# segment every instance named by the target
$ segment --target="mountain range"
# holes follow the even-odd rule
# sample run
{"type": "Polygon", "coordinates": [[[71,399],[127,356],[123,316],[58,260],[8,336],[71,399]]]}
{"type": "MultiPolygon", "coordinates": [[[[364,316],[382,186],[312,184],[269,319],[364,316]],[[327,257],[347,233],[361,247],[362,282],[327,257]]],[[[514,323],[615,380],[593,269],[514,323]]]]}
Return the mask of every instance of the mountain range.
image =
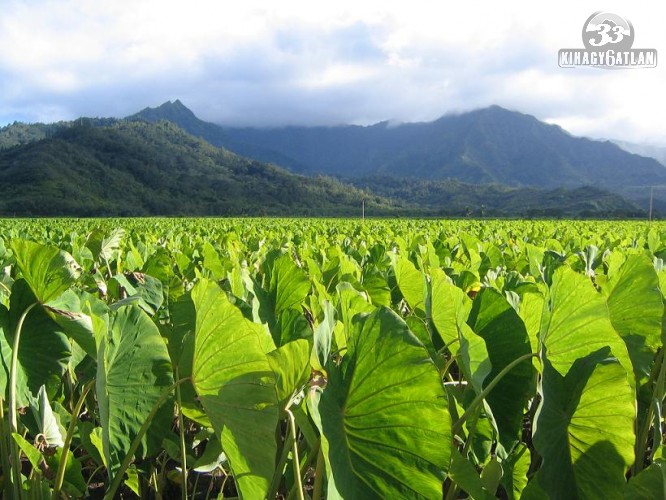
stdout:
{"type": "Polygon", "coordinates": [[[495,106],[460,114],[446,115],[432,122],[396,124],[382,122],[369,126],[250,128],[223,127],[201,121],[177,99],[155,108],[148,108],[128,118],[152,121],[165,119],[176,123],[189,132],[213,144],[262,161],[274,163],[300,173],[358,177],[373,175],[443,180],[454,179],[475,184],[497,183],[512,186],[526,186],[551,189],[565,187],[593,186],[625,194],[628,187],[666,184],[666,168],[654,159],[632,154],[611,141],[597,141],[573,136],[558,126],[541,122],[532,116],[495,106]]]}
{"type": "Polygon", "coordinates": [[[666,168],[655,160],[628,153],[614,144],[574,137],[557,126],[545,124],[530,116],[495,106],[458,115],[447,115],[433,122],[391,125],[387,121],[370,126],[254,128],[224,127],[201,120],[178,100],[153,108],[147,108],[124,119],[88,118],[50,124],[14,124],[0,128],[0,215],[290,215],[341,216],[358,215],[363,202],[368,214],[382,216],[459,216],[470,215],[523,216],[639,216],[646,205],[650,185],[666,183],[666,168]]]}

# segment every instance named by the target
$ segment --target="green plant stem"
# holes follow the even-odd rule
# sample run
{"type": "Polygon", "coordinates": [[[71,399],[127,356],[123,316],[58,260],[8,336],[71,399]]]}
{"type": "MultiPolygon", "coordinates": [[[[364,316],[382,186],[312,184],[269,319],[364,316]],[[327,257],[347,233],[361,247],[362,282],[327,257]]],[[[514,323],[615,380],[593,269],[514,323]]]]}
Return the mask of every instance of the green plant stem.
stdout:
{"type": "Polygon", "coordinates": [[[644,467],[644,459],[648,435],[653,419],[653,415],[654,399],[663,400],[664,392],[664,387],[666,375],[666,363],[664,363],[664,349],[662,348],[656,361],[654,370],[656,374],[658,368],[658,374],[657,378],[654,382],[653,396],[647,409],[643,424],[639,430],[636,443],[635,456],[635,462],[632,471],[632,476],[638,474],[644,467]]]}
{"type": "Polygon", "coordinates": [[[103,256],[105,264],[107,269],[108,275],[108,279],[111,279],[113,275],[112,274],[110,266],[108,260],[104,257],[103,256]]]}
{"type": "Polygon", "coordinates": [[[116,473],[109,489],[105,495],[103,500],[111,500],[115,498],[116,492],[123,480],[125,472],[131,463],[134,455],[140,444],[143,437],[147,431],[156,413],[174,389],[186,381],[190,380],[190,376],[177,381],[169,387],[165,388],[160,397],[153,406],[146,420],[139,430],[130,447],[119,469],[116,473]]]}
{"type": "MultiPolygon", "coordinates": [[[[8,435],[11,441],[9,444],[11,452],[10,457],[13,479],[12,481],[13,485],[14,499],[21,499],[21,481],[20,452],[18,446],[11,438],[11,434],[17,431],[17,401],[16,394],[18,359],[18,353],[20,342],[20,338],[23,324],[28,314],[38,303],[36,302],[27,307],[20,317],[15,331],[10,368],[8,410],[10,428],[8,435]]],[[[11,477],[8,473],[6,477],[11,477]]]]}
{"type": "Polygon", "coordinates": [[[312,495],[312,500],[319,500],[322,498],[323,488],[323,483],[325,464],[323,453],[321,446],[317,454],[317,460],[315,473],[313,490],[312,495]]]}
{"type": "Polygon", "coordinates": [[[444,500],[455,500],[458,496],[459,488],[457,484],[452,479],[450,483],[450,488],[448,489],[445,497],[444,500]]]}
{"type": "MultiPolygon", "coordinates": [[[[7,439],[9,438],[6,432],[4,420],[4,401],[2,397],[0,397],[0,456],[2,471],[10,471],[11,469],[9,462],[9,456],[7,446],[7,439]]],[[[4,494],[8,499],[11,494],[11,481],[5,481],[4,488],[4,494]]],[[[5,472],[6,477],[10,476],[5,472]]]]}
{"type": "Polygon", "coordinates": [[[230,476],[224,469],[220,468],[224,475],[220,488],[220,497],[223,498],[224,498],[223,494],[224,488],[230,476]]]}
{"type": "Polygon", "coordinates": [[[202,474],[196,474],[195,477],[195,479],[193,487],[193,497],[196,497],[196,495],[199,479],[201,475],[202,474]]]}
{"type": "Polygon", "coordinates": [[[157,468],[152,466],[151,471],[149,478],[149,486],[151,486],[157,493],[158,489],[157,468]]]}
{"type": "Polygon", "coordinates": [[[162,498],[161,489],[166,482],[167,481],[166,477],[167,471],[166,463],[168,460],[168,455],[163,451],[161,461],[162,462],[158,461],[159,469],[159,474],[155,474],[155,494],[157,499],[161,500],[162,498]]]}
{"type": "Polygon", "coordinates": [[[516,366],[522,362],[533,357],[537,357],[538,353],[530,353],[519,357],[506,366],[497,375],[483,390],[472,402],[468,408],[458,420],[453,424],[451,432],[453,436],[459,431],[466,420],[476,409],[483,401],[499,382],[507,374],[516,366]]]}
{"type": "Polygon", "coordinates": [[[276,468],[269,490],[268,498],[275,498],[280,484],[289,453],[293,445],[293,437],[290,431],[285,438],[282,449],[281,455],[276,468]]]}
{"type": "Polygon", "coordinates": [[[69,409],[72,414],[74,414],[75,407],[72,404],[74,399],[75,389],[76,383],[72,375],[73,369],[69,364],[65,372],[64,379],[67,389],[69,392],[69,401],[70,407],[69,409]]]}
{"type": "Polygon", "coordinates": [[[293,458],[292,456],[294,474],[295,484],[297,490],[298,500],[304,500],[303,488],[300,473],[300,462],[298,452],[297,431],[296,429],[295,418],[292,412],[287,407],[286,412],[289,418],[291,431],[293,438],[293,458]]]}
{"type": "Polygon", "coordinates": [[[86,482],[86,490],[90,485],[91,483],[94,479],[96,474],[104,469],[106,467],[103,465],[98,465],[93,471],[88,478],[86,482]]]}
{"type": "MultiPolygon", "coordinates": [[[[209,500],[211,495],[214,484],[215,478],[216,478],[217,470],[214,470],[212,474],[211,480],[209,482],[205,498],[204,500],[209,500]]],[[[269,498],[274,498],[272,497],[266,497],[269,498]]]]}
{"type": "Polygon", "coordinates": [[[456,360],[456,356],[452,355],[450,359],[446,364],[443,369],[440,373],[440,376],[442,379],[449,375],[449,371],[452,365],[456,360]]]}
{"type": "MultiPolygon", "coordinates": [[[[187,500],[188,496],[187,490],[188,480],[186,446],[183,415],[182,412],[182,403],[180,385],[176,385],[176,394],[178,409],[178,421],[180,437],[181,465],[182,484],[181,493],[181,500],[187,500]]],[[[177,381],[179,378],[179,371],[177,366],[175,372],[177,381]]]]}
{"type": "Polygon", "coordinates": [[[95,378],[85,385],[72,413],[72,417],[63,444],[63,449],[54,484],[52,499],[54,500],[60,497],[60,492],[63,482],[71,443],[76,425],[78,422],[78,416],[85,401],[87,394],[95,383],[95,378]]]}
{"type": "Polygon", "coordinates": [[[450,348],[450,346],[461,341],[460,340],[459,338],[455,338],[457,339],[453,339],[452,341],[445,345],[436,352],[439,354],[440,354],[444,352],[444,351],[448,349],[451,353],[453,357],[453,354],[449,348],[450,348]]]}

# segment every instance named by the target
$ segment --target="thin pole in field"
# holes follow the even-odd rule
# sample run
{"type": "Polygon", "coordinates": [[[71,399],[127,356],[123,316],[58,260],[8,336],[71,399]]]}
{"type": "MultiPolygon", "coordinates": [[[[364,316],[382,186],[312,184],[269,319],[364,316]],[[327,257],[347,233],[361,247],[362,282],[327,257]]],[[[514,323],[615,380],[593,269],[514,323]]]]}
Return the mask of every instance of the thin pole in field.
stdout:
{"type": "Polygon", "coordinates": [[[365,218],[365,201],[363,198],[362,203],[362,220],[366,219],[365,218]]]}

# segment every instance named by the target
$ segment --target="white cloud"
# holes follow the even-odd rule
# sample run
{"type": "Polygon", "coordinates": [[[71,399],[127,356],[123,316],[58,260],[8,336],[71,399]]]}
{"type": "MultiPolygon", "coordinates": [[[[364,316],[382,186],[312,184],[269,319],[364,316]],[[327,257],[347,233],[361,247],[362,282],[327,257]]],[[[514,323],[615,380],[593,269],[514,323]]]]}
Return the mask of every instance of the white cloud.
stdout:
{"type": "MultiPolygon", "coordinates": [[[[337,2],[287,1],[221,2],[217,0],[170,1],[158,0],[42,0],[0,0],[0,121],[69,119],[81,115],[122,115],[178,97],[203,118],[218,122],[251,125],[350,123],[369,123],[385,119],[408,121],[433,119],[443,114],[497,103],[559,124],[576,134],[666,143],[666,131],[660,122],[666,111],[666,101],[660,98],[666,75],[666,64],[650,70],[610,71],[583,68],[564,70],[557,66],[557,49],[582,46],[581,27],[593,9],[572,0],[538,7],[524,0],[512,4],[473,0],[456,3],[342,0],[337,2]]],[[[609,0],[604,7],[631,20],[636,31],[635,46],[656,48],[666,55],[662,34],[666,5],[627,4],[609,0]]]]}

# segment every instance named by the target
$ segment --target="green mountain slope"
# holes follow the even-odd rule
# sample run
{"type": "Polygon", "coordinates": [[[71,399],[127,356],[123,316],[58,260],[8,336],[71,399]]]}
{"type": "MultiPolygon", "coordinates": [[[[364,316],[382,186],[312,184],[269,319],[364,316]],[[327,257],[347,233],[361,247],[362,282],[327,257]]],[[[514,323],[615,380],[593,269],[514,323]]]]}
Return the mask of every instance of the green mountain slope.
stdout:
{"type": "MultiPolygon", "coordinates": [[[[72,126],[61,129],[52,137],[5,149],[0,152],[0,213],[7,215],[261,215],[344,215],[359,212],[364,192],[331,179],[302,177],[214,147],[167,122],[156,123],[118,121],[110,126],[72,126]]],[[[393,210],[384,200],[373,197],[367,200],[368,208],[385,214],[393,210]]]]}

